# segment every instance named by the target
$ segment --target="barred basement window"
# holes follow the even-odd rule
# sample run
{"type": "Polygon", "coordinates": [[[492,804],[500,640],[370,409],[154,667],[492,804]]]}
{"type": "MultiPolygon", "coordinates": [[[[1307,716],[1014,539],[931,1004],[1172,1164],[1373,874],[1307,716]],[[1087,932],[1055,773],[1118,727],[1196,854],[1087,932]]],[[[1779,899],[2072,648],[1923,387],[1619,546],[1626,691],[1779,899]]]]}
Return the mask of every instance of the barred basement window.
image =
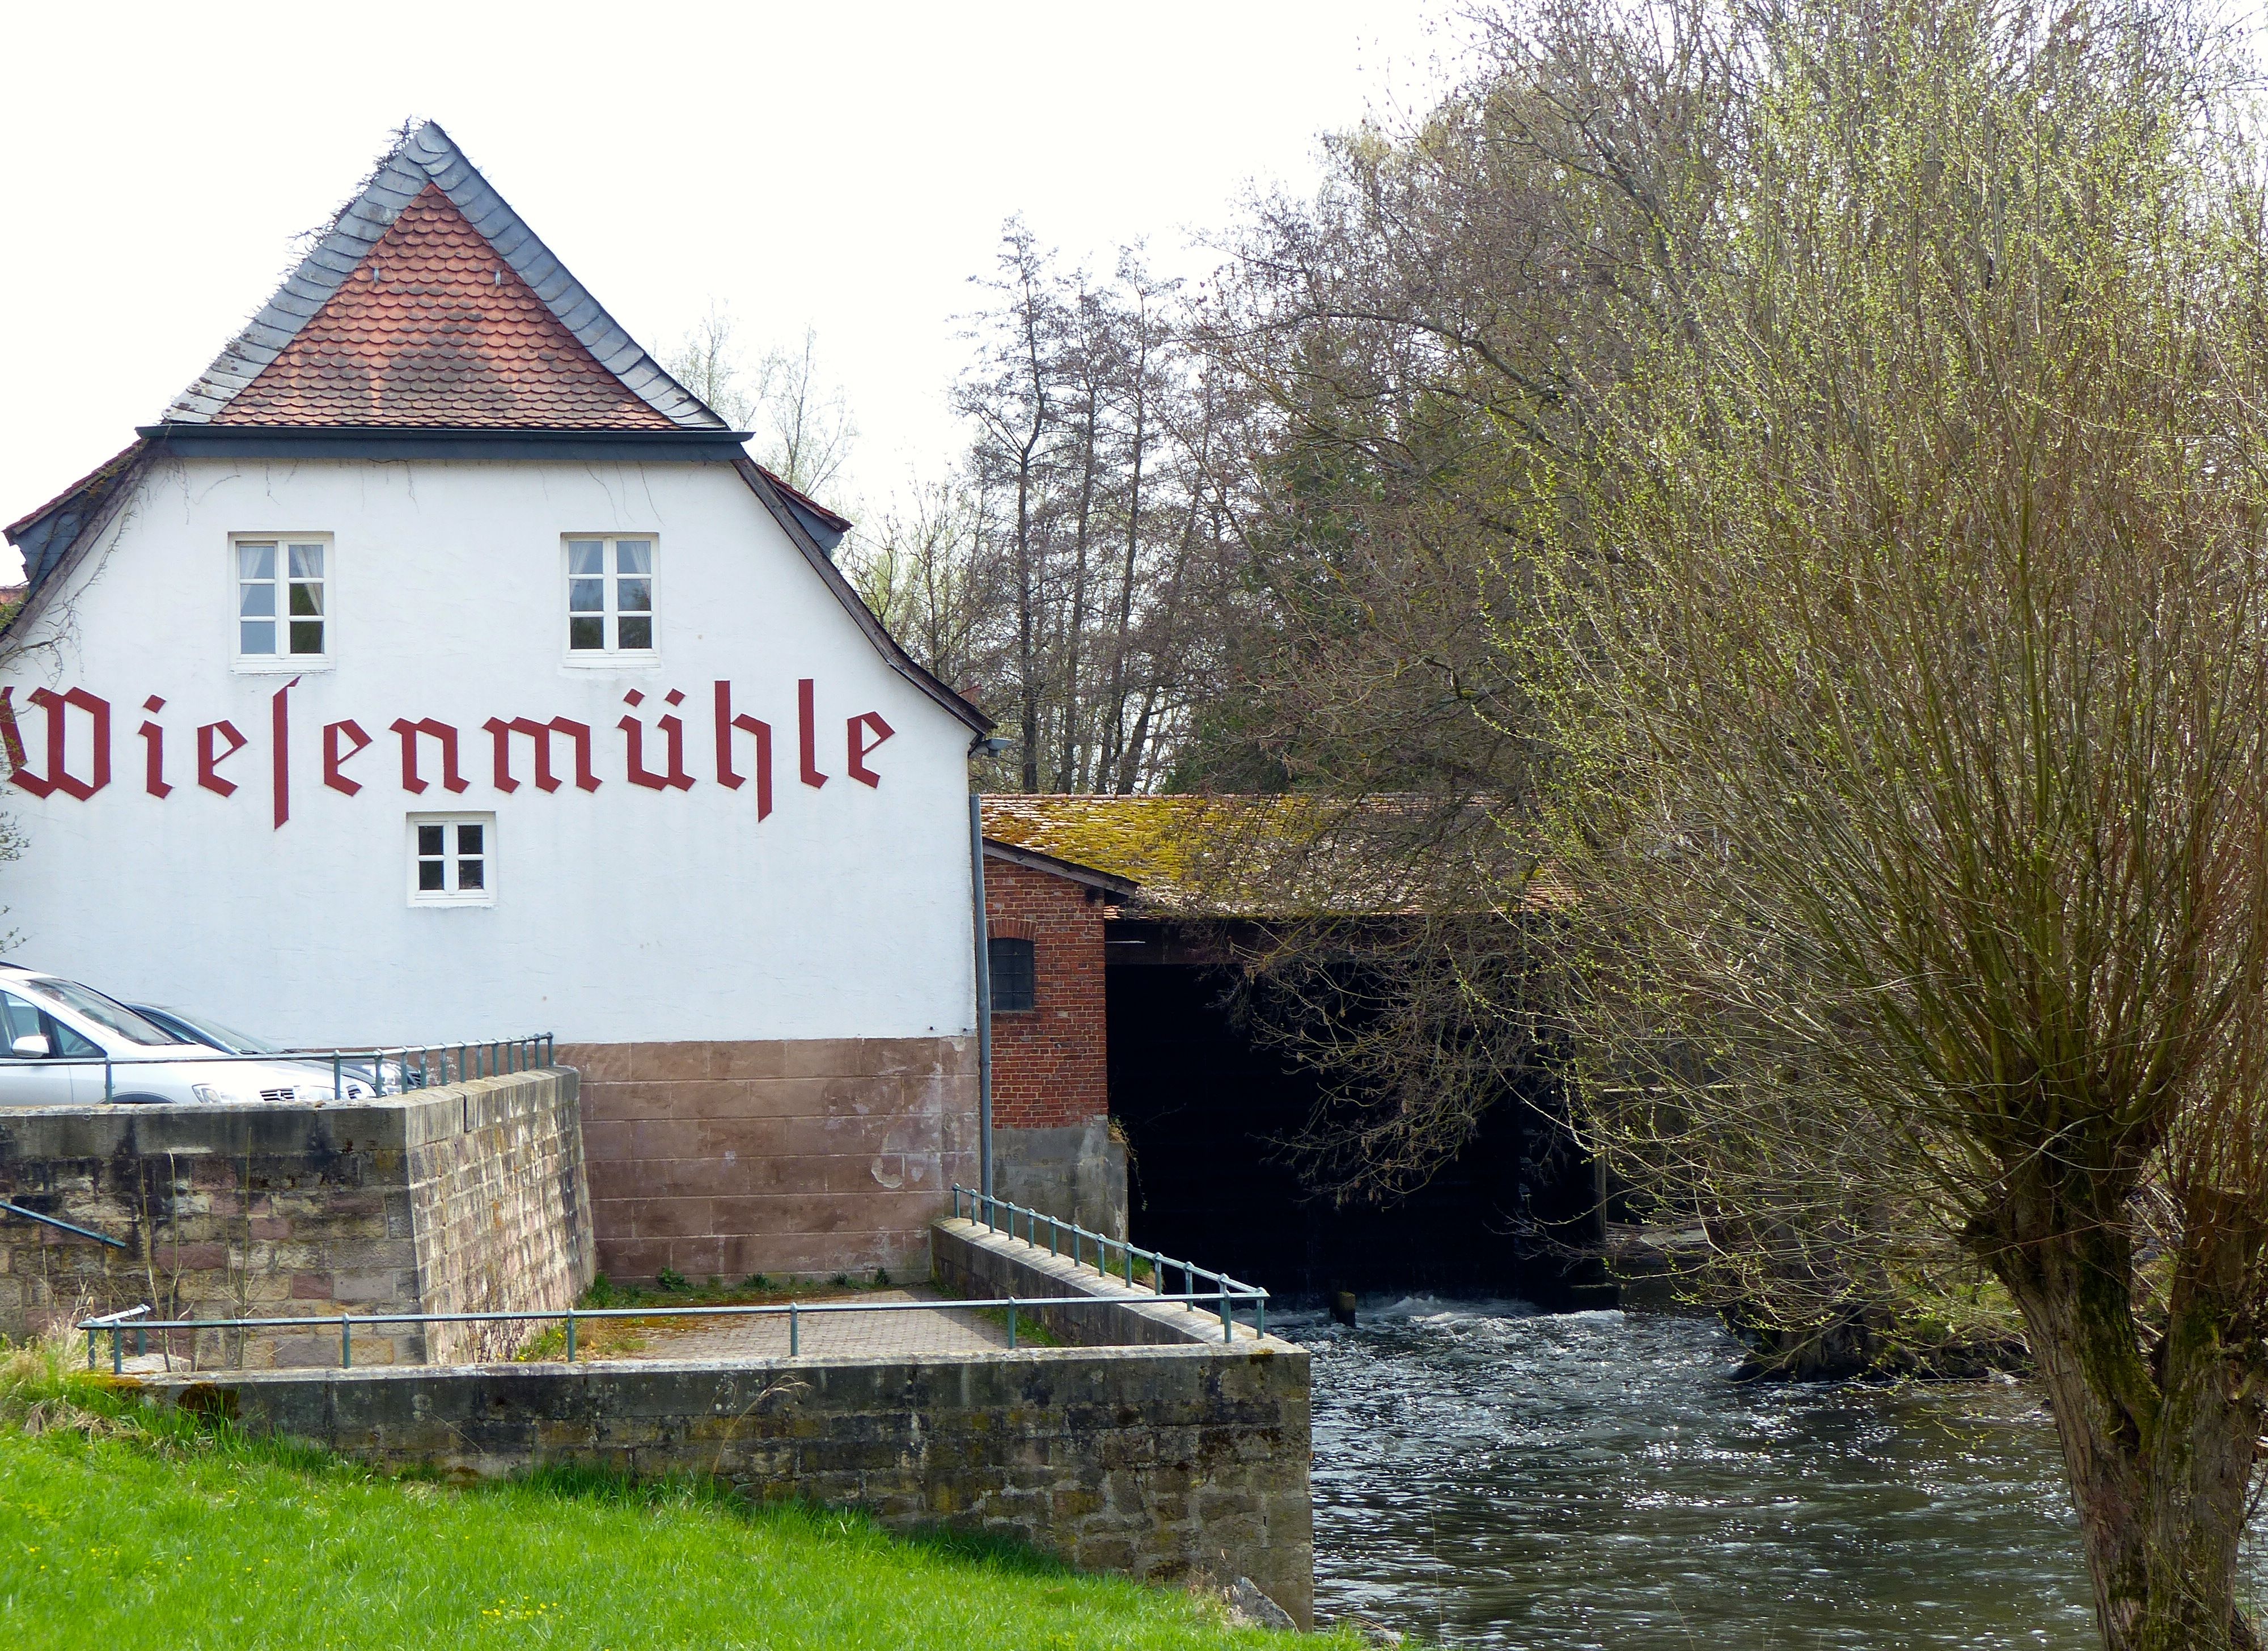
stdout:
{"type": "Polygon", "coordinates": [[[992,1009],[995,1013],[1032,1011],[1036,1006],[1036,979],[1035,944],[1031,940],[1011,938],[990,938],[987,942],[992,1009]]]}
{"type": "Polygon", "coordinates": [[[412,905],[484,905],[495,903],[493,872],[495,816],[487,813],[409,816],[409,899],[412,905]]]}

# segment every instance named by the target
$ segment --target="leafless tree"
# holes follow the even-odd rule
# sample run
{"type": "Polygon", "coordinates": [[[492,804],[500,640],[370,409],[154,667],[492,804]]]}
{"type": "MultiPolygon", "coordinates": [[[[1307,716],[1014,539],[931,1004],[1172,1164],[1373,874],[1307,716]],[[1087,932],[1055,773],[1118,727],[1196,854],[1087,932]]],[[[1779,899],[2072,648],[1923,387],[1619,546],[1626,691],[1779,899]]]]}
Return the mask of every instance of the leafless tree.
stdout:
{"type": "Polygon", "coordinates": [[[843,391],[821,376],[815,329],[806,328],[795,349],[770,351],[761,365],[756,398],[766,439],[764,461],[769,468],[806,494],[821,494],[839,478],[856,443],[858,430],[843,391]]]}
{"type": "Polygon", "coordinates": [[[1062,265],[1020,221],[1004,228],[999,276],[986,284],[992,302],[971,320],[978,357],[958,396],[974,431],[962,492],[978,505],[961,548],[977,586],[1005,593],[998,621],[982,628],[970,661],[977,689],[1016,708],[1019,741],[1013,782],[1027,790],[1132,792],[1166,780],[1233,617],[1233,549],[1214,461],[1219,396],[1183,342],[1176,287],[1149,275],[1137,250],[1123,252],[1107,281],[1062,265]]]}
{"type": "Polygon", "coordinates": [[[843,389],[826,381],[820,370],[816,332],[806,327],[796,348],[749,349],[729,307],[713,300],[701,320],[687,333],[662,364],[678,380],[738,429],[752,431],[759,439],[758,461],[798,489],[816,496],[838,479],[856,442],[857,428],[843,389]]]}
{"type": "Polygon", "coordinates": [[[974,459],[982,478],[1013,499],[1008,549],[1013,571],[1015,642],[1013,653],[1022,790],[1040,789],[1041,704],[1048,689],[1038,645],[1042,578],[1035,516],[1050,464],[1057,343],[1061,329],[1057,296],[1036,240],[1019,219],[1004,228],[999,273],[990,284],[1001,302],[986,318],[988,327],[977,376],[962,387],[959,404],[980,431],[974,459]]]}
{"type": "Polygon", "coordinates": [[[948,683],[972,684],[976,678],[983,638],[1005,596],[991,576],[998,570],[968,555],[984,508],[983,499],[958,481],[926,483],[915,480],[894,498],[875,523],[860,527],[845,549],[845,566],[866,605],[913,654],[948,683]]]}

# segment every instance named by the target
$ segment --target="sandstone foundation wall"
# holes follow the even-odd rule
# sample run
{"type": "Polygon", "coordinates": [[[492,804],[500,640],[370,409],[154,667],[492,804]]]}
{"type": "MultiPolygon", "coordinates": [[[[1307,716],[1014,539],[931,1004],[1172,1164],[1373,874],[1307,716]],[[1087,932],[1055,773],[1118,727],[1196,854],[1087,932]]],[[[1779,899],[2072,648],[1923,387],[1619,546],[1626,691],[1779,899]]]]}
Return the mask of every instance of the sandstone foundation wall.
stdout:
{"type": "Polygon", "coordinates": [[[652,1280],[666,1267],[690,1279],[870,1278],[878,1268],[897,1279],[927,1276],[929,1221],[946,1210],[951,1184],[977,1180],[976,1063],[973,1037],[562,1044],[557,1056],[583,1072],[584,1126],[599,1269],[615,1279],[652,1280]]]}

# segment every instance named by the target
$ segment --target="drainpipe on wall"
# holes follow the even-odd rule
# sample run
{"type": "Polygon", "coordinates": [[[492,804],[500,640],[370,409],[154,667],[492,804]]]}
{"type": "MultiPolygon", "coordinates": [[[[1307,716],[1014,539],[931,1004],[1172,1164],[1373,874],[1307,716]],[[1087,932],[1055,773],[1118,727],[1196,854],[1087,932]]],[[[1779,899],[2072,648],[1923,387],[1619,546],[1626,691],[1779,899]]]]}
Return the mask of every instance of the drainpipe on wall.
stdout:
{"type": "Polygon", "coordinates": [[[972,859],[973,918],[980,1090],[980,1191],[989,1198],[994,1190],[992,1107],[993,1055],[990,1021],[991,1000],[980,792],[972,792],[969,797],[970,848],[972,859]]]}

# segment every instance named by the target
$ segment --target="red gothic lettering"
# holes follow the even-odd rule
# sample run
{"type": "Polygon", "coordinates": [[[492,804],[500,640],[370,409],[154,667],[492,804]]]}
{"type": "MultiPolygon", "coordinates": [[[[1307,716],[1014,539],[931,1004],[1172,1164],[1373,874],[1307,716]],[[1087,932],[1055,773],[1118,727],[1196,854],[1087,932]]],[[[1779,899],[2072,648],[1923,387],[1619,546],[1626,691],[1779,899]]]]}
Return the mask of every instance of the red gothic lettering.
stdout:
{"type": "Polygon", "coordinates": [[[673,713],[658,719],[657,726],[665,735],[668,766],[667,782],[674,789],[688,790],[695,782],[683,765],[684,725],[681,718],[674,714],[674,709],[682,705],[687,696],[681,690],[673,689],[665,696],[665,704],[672,708],[673,713]]]}
{"type": "Polygon", "coordinates": [[[60,695],[44,687],[27,694],[27,703],[39,708],[46,714],[46,774],[36,782],[24,770],[20,739],[9,740],[10,757],[17,768],[16,782],[34,795],[44,796],[56,790],[75,800],[85,800],[107,785],[110,776],[110,708],[108,703],[77,688],[60,695]],[[91,779],[82,781],[69,771],[67,755],[69,713],[73,708],[85,712],[92,722],[91,779]]]}
{"type": "Polygon", "coordinates": [[[234,783],[218,777],[217,765],[243,749],[248,741],[232,722],[225,720],[201,726],[197,728],[198,785],[223,797],[232,796],[238,788],[234,783]],[[216,735],[225,735],[230,742],[226,749],[216,751],[216,735]]]}
{"type": "Polygon", "coordinates": [[[0,688],[0,744],[4,746],[11,769],[11,779],[14,785],[36,797],[46,797],[55,788],[52,781],[31,773],[11,701],[13,688],[0,688]]]}
{"type": "Polygon", "coordinates": [[[301,680],[295,676],[275,693],[271,698],[272,781],[272,828],[280,829],[289,819],[289,736],[288,693],[301,680]]]}
{"type": "Polygon", "coordinates": [[[880,744],[892,737],[895,731],[879,713],[868,712],[849,719],[847,722],[848,771],[853,778],[872,788],[879,786],[880,775],[867,766],[865,760],[880,744]],[[869,741],[864,736],[870,729],[874,737],[869,741]]]}
{"type": "Polygon", "coordinates": [[[756,818],[762,822],[772,810],[772,730],[768,723],[745,714],[733,714],[730,682],[719,680],[714,683],[716,769],[718,784],[737,790],[747,781],[735,769],[732,759],[734,730],[749,733],[755,740],[756,818]]]}
{"type": "Polygon", "coordinates": [[[362,788],[361,784],[344,776],[341,765],[367,748],[373,741],[357,722],[350,719],[324,726],[324,785],[349,796],[356,795],[362,788]],[[352,748],[342,752],[340,737],[342,733],[355,741],[352,748]]]}
{"type": "Polygon", "coordinates": [[[460,774],[458,763],[458,732],[454,726],[430,718],[413,722],[406,719],[397,719],[389,726],[401,740],[401,787],[415,795],[428,790],[428,784],[419,776],[417,742],[420,734],[433,738],[440,747],[444,788],[453,793],[462,793],[469,785],[460,774]]]}
{"type": "Polygon", "coordinates": [[[798,704],[800,777],[804,784],[814,788],[823,786],[828,778],[816,769],[814,679],[800,679],[798,687],[798,704]]]}
{"type": "MultiPolygon", "coordinates": [[[[173,788],[164,778],[163,728],[153,721],[144,720],[137,730],[145,745],[145,792],[160,800],[168,795],[173,788]]],[[[153,695],[144,701],[144,710],[153,715],[163,709],[166,702],[160,697],[153,695]]]]}
{"type": "MultiPolygon", "coordinates": [[[[665,736],[667,767],[666,773],[656,774],[644,767],[644,728],[636,717],[625,716],[616,725],[627,736],[627,777],[631,784],[651,789],[689,789],[694,780],[683,768],[683,723],[674,715],[659,718],[657,726],[665,736]]],[[[643,704],[644,695],[637,689],[624,695],[624,703],[634,708],[643,704]]],[[[665,697],[665,703],[674,707],[684,701],[682,691],[674,690],[665,697]]]]}
{"type": "Polygon", "coordinates": [[[551,736],[556,733],[573,741],[577,787],[593,792],[600,784],[592,766],[592,729],[586,725],[562,717],[543,724],[522,717],[510,721],[490,717],[482,726],[491,735],[493,748],[493,782],[497,789],[508,794],[517,790],[519,783],[511,773],[509,741],[512,734],[526,735],[534,741],[536,788],[547,793],[556,792],[563,784],[551,769],[551,736]]]}

